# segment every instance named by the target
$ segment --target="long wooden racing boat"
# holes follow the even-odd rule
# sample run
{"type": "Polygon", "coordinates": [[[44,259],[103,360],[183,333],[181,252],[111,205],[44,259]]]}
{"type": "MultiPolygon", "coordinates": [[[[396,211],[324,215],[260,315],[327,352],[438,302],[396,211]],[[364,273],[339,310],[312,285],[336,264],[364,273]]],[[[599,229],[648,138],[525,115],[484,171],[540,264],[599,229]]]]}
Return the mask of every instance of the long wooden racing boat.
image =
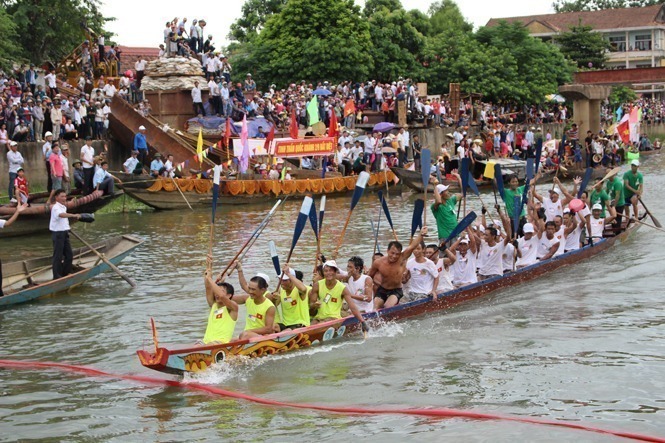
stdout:
{"type": "MultiPolygon", "coordinates": [[[[222,180],[220,184],[220,193],[218,202],[221,204],[236,205],[271,202],[282,196],[302,197],[306,195],[346,196],[353,192],[357,176],[337,177],[328,178],[280,180],[222,180]]],[[[166,210],[188,208],[188,203],[193,207],[209,207],[212,202],[212,181],[208,179],[181,179],[161,178],[155,179],[143,177],[120,185],[128,195],[155,209],[166,210]]],[[[371,173],[365,192],[371,192],[395,186],[394,175],[391,171],[371,173]]]]}
{"type": "MultiPolygon", "coordinates": [[[[50,193],[42,193],[31,197],[29,201],[30,206],[23,211],[19,217],[19,222],[15,223],[11,229],[0,230],[0,238],[7,237],[26,235],[42,232],[47,234],[49,226],[50,214],[52,204],[46,201],[50,193]]],[[[123,194],[123,190],[119,190],[112,195],[103,195],[103,191],[94,191],[90,194],[85,196],[73,196],[69,197],[66,203],[67,211],[71,213],[93,213],[102,208],[110,203],[116,198],[123,194]]],[[[16,205],[5,204],[0,206],[0,217],[5,219],[11,217],[16,210],[16,205]]]]}
{"type": "MultiPolygon", "coordinates": [[[[52,264],[52,257],[48,256],[5,263],[2,264],[2,289],[5,295],[0,298],[0,308],[22,303],[69,289],[90,279],[109,269],[107,265],[88,247],[73,249],[74,257],[72,274],[53,281],[52,264]]],[[[140,239],[130,235],[123,235],[90,245],[99,252],[103,253],[110,262],[116,265],[126,257],[136,248],[144,242],[140,239]]]]}
{"type": "MultiPolygon", "coordinates": [[[[237,356],[260,357],[292,351],[327,342],[347,335],[359,329],[359,322],[355,317],[350,316],[345,318],[290,331],[222,344],[176,347],[158,345],[156,338],[154,351],[137,350],[137,354],[142,365],[157,371],[178,375],[188,372],[200,372],[215,364],[237,356]]],[[[369,320],[395,320],[450,309],[455,306],[487,295],[497,290],[521,284],[558,269],[593,257],[605,251],[615,244],[626,240],[630,234],[638,229],[640,225],[624,221],[625,230],[616,236],[609,228],[606,232],[607,237],[581,249],[564,254],[558,257],[529,266],[512,273],[480,282],[440,294],[435,298],[429,297],[362,315],[369,320]]]]}

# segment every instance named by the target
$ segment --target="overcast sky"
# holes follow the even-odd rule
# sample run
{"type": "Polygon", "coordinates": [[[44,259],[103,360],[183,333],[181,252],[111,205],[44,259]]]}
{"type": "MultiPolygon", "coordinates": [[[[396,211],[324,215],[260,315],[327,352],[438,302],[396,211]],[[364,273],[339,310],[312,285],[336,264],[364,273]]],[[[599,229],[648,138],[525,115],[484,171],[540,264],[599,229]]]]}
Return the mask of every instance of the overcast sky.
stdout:
{"type": "MultiPolygon", "coordinates": [[[[108,29],[116,34],[113,40],[119,44],[129,46],[157,46],[162,41],[165,21],[187,16],[189,24],[194,19],[206,18],[207,25],[205,33],[214,35],[213,40],[225,44],[230,25],[241,15],[241,8],[244,0],[225,0],[221,2],[205,1],[183,2],[179,0],[142,1],[138,0],[103,0],[102,11],[104,15],[117,18],[115,22],[109,23],[108,29]]],[[[483,26],[491,18],[552,13],[552,0],[531,0],[527,1],[517,0],[458,0],[463,16],[477,27],[483,26]]],[[[433,1],[427,0],[401,0],[405,9],[418,9],[425,13],[433,1]]],[[[364,0],[356,0],[356,4],[364,5],[364,0]]]]}

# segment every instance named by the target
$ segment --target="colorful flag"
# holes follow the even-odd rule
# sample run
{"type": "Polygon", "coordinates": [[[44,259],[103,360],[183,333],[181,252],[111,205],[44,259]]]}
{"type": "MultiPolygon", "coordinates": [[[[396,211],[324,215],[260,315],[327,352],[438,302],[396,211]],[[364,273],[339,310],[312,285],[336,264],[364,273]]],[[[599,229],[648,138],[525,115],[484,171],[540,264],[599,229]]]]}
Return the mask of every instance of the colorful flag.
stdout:
{"type": "Polygon", "coordinates": [[[268,153],[270,153],[270,149],[271,143],[274,139],[275,133],[275,125],[273,124],[266,138],[266,140],[264,144],[264,150],[268,153]]]}
{"type": "Polygon", "coordinates": [[[299,130],[298,132],[299,127],[295,109],[292,109],[291,114],[291,119],[289,131],[290,133],[290,137],[294,139],[297,139],[299,134],[299,130]]]}
{"type": "Polygon", "coordinates": [[[345,105],[344,112],[344,116],[345,118],[352,114],[354,114],[356,111],[355,103],[353,99],[348,99],[345,105]]]}
{"type": "Polygon", "coordinates": [[[318,107],[318,100],[315,94],[312,99],[307,106],[307,112],[309,116],[309,125],[311,126],[320,121],[318,107]]]}
{"type": "Polygon", "coordinates": [[[630,142],[630,128],[629,115],[624,115],[620,123],[616,126],[616,131],[624,143],[627,144],[630,142]]]}
{"type": "Polygon", "coordinates": [[[338,134],[337,131],[337,127],[338,123],[335,111],[331,109],[330,114],[329,127],[328,136],[336,138],[338,134]]]}
{"type": "Polygon", "coordinates": [[[640,130],[639,117],[640,109],[636,106],[631,109],[629,119],[630,127],[629,125],[630,131],[630,141],[635,143],[639,142],[639,134],[640,130]]]}
{"type": "Polygon", "coordinates": [[[620,121],[623,115],[623,107],[621,106],[619,106],[616,111],[615,114],[615,121],[618,122],[620,121]]]}
{"type": "Polygon", "coordinates": [[[246,116],[244,114],[242,124],[241,137],[242,153],[240,159],[240,165],[239,163],[241,173],[246,173],[249,166],[249,157],[248,130],[246,116]]]}
{"type": "Polygon", "coordinates": [[[197,143],[197,151],[196,149],[197,157],[200,165],[202,163],[203,155],[203,143],[202,128],[200,128],[197,143]]]}

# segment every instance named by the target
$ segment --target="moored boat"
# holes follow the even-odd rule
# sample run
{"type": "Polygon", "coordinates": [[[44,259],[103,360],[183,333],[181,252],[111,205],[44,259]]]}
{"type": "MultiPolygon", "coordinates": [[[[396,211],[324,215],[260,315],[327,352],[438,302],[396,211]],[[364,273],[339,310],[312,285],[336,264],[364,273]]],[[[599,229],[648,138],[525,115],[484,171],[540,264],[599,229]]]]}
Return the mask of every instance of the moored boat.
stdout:
{"type": "MultiPolygon", "coordinates": [[[[52,257],[48,256],[5,263],[2,264],[2,273],[3,277],[2,288],[5,295],[0,298],[0,307],[4,307],[22,303],[69,289],[86,281],[109,269],[108,265],[104,263],[94,251],[87,247],[73,249],[74,263],[73,273],[53,281],[52,266],[52,257]]],[[[94,249],[103,254],[114,265],[120,262],[144,241],[131,235],[122,235],[91,245],[94,249]]]]}
{"type": "MultiPolygon", "coordinates": [[[[137,354],[142,365],[148,368],[161,372],[179,375],[190,372],[200,372],[215,364],[237,356],[253,358],[288,352],[327,342],[347,335],[358,330],[360,325],[355,317],[351,316],[303,328],[254,338],[247,340],[236,340],[226,344],[199,345],[180,347],[160,346],[155,339],[155,351],[138,350],[137,354]]],[[[611,229],[606,230],[607,237],[581,249],[569,252],[558,257],[534,264],[506,275],[489,279],[441,294],[435,298],[429,297],[362,315],[367,319],[390,321],[449,309],[464,303],[490,294],[497,290],[517,285],[561,268],[593,257],[607,250],[616,243],[625,241],[631,233],[638,229],[639,225],[624,221],[625,230],[616,236],[611,229]]]]}

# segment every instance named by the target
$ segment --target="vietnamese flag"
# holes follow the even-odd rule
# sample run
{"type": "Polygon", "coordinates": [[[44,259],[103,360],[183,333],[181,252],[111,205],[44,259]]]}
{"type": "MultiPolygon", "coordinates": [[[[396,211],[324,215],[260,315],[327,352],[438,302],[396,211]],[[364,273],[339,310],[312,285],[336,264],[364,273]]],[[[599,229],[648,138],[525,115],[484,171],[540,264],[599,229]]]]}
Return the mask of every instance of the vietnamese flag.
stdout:
{"type": "Polygon", "coordinates": [[[264,144],[264,149],[266,153],[270,153],[270,147],[271,143],[274,139],[275,133],[275,125],[273,124],[267,136],[266,135],[266,140],[264,144]]]}
{"type": "Polygon", "coordinates": [[[337,129],[338,123],[335,111],[331,109],[330,114],[329,128],[328,135],[330,137],[337,137],[337,129]]]}
{"type": "Polygon", "coordinates": [[[298,130],[299,128],[298,121],[297,121],[295,109],[292,109],[291,114],[291,119],[289,131],[290,133],[290,137],[294,139],[297,139],[299,134],[298,130]]]}
{"type": "Polygon", "coordinates": [[[629,115],[625,115],[620,124],[616,126],[616,130],[620,137],[622,141],[626,144],[630,144],[630,122],[628,116],[629,115]]]}
{"type": "Polygon", "coordinates": [[[355,103],[353,98],[347,100],[344,110],[344,116],[345,118],[352,114],[354,114],[356,111],[355,103]]]}

